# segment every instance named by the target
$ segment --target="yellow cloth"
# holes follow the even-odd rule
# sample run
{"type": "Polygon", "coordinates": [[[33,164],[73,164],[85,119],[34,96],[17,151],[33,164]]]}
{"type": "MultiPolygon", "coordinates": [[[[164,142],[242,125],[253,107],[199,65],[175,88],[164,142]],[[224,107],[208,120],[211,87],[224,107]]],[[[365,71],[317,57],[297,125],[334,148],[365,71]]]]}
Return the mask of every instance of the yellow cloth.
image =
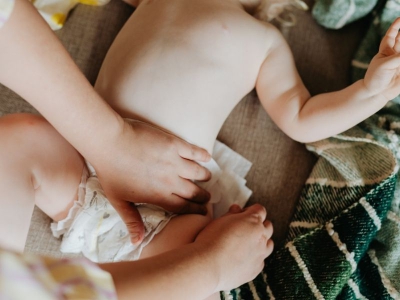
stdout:
{"type": "Polygon", "coordinates": [[[117,299],[111,275],[101,269],[95,264],[83,258],[67,259],[58,259],[43,257],[31,254],[24,254],[22,255],[0,249],[0,299],[39,299],[43,300],[66,299],[117,299]]]}
{"type": "MultiPolygon", "coordinates": [[[[64,24],[68,14],[75,6],[79,3],[96,6],[108,4],[109,0],[30,0],[34,5],[42,16],[47,22],[53,30],[57,30],[61,28],[64,24]]],[[[0,2],[3,1],[5,0],[0,0],[0,2]]]]}
{"type": "MultiPolygon", "coordinates": [[[[37,9],[42,16],[53,30],[57,30],[61,28],[64,24],[68,14],[75,6],[79,3],[96,6],[105,5],[111,0],[30,0],[37,9]]],[[[0,29],[8,19],[13,9],[15,0],[0,0],[0,29]]]]}

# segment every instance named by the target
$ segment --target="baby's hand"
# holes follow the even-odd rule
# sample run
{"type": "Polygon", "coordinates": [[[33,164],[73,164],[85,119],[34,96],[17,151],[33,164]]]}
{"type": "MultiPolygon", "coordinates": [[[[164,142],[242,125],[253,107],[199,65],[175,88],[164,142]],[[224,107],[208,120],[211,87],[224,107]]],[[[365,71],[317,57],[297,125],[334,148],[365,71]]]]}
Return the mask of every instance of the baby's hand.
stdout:
{"type": "Polygon", "coordinates": [[[272,223],[266,219],[266,209],[259,204],[255,204],[242,210],[239,206],[233,204],[227,214],[209,224],[196,238],[196,243],[204,244],[206,249],[212,253],[212,256],[215,261],[215,267],[214,274],[217,274],[218,279],[216,291],[226,290],[235,288],[240,285],[252,280],[261,272],[264,266],[264,259],[270,255],[273,249],[273,242],[271,238],[273,231],[272,223]]]}
{"type": "Polygon", "coordinates": [[[381,42],[378,54],[372,59],[364,79],[364,85],[371,95],[384,97],[386,101],[391,100],[400,94],[400,37],[399,33],[400,25],[400,18],[397,18],[390,27],[381,42]]]}

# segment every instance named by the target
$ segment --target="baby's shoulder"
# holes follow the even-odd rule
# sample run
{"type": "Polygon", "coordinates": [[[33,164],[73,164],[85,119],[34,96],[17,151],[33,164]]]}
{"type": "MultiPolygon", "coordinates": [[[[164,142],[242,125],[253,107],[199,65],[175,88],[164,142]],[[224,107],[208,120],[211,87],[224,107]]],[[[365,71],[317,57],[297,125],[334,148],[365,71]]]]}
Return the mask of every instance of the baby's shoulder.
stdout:
{"type": "Polygon", "coordinates": [[[269,22],[264,21],[260,20],[257,20],[257,21],[263,28],[268,36],[272,39],[278,39],[276,40],[284,39],[284,38],[281,31],[274,25],[269,22]]]}
{"type": "Polygon", "coordinates": [[[269,22],[264,21],[260,20],[256,20],[259,24],[259,25],[262,29],[265,35],[267,43],[268,43],[268,48],[271,49],[281,46],[282,44],[286,44],[286,41],[281,31],[274,25],[269,22]]]}

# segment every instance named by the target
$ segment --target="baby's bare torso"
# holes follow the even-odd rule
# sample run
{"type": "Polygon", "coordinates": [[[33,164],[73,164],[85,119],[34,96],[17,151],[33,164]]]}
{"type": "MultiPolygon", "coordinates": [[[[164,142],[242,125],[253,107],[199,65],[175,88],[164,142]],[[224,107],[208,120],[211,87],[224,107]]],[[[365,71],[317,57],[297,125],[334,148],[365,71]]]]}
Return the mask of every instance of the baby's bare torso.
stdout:
{"type": "Polygon", "coordinates": [[[205,148],[211,152],[216,137],[223,123],[236,104],[255,86],[259,70],[272,43],[269,33],[269,27],[247,14],[238,0],[144,0],[138,7],[119,34],[110,49],[103,64],[95,87],[112,107],[124,117],[140,119],[163,128],[190,142],[205,148]]]}

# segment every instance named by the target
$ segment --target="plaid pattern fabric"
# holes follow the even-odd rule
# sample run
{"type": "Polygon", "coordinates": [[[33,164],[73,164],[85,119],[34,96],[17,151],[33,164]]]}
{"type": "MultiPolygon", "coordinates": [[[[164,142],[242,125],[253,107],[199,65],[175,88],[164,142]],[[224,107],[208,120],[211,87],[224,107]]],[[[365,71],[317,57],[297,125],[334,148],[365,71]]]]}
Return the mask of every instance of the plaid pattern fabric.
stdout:
{"type": "Polygon", "coordinates": [[[394,193],[397,182],[397,163],[394,150],[375,141],[374,134],[381,136],[386,132],[384,128],[371,129],[374,120],[379,122],[379,118],[372,119],[340,136],[309,145],[309,149],[316,152],[320,157],[304,188],[290,227],[287,243],[283,248],[277,250],[267,261],[263,272],[253,281],[227,293],[221,293],[224,299],[399,299],[400,281],[400,225],[398,196],[394,193]]]}
{"type": "Polygon", "coordinates": [[[317,0],[313,8],[312,13],[314,18],[318,23],[327,28],[334,29],[338,29],[369,14],[376,5],[379,0],[349,0],[345,1],[341,0],[317,0]]]}
{"type": "MultiPolygon", "coordinates": [[[[278,250],[267,260],[264,270],[256,279],[232,291],[221,293],[222,299],[400,299],[400,193],[398,175],[398,160],[400,156],[400,108],[398,97],[379,112],[357,126],[338,136],[308,145],[308,149],[314,152],[320,157],[305,185],[293,218],[291,223],[286,245],[278,250]]],[[[365,0],[361,1],[319,0],[314,6],[313,15],[320,24],[329,28],[339,28],[369,13],[374,9],[371,25],[353,60],[353,77],[355,81],[363,77],[369,62],[376,53],[381,39],[388,27],[396,17],[400,16],[400,2],[391,0],[385,1],[365,0]]]]}

